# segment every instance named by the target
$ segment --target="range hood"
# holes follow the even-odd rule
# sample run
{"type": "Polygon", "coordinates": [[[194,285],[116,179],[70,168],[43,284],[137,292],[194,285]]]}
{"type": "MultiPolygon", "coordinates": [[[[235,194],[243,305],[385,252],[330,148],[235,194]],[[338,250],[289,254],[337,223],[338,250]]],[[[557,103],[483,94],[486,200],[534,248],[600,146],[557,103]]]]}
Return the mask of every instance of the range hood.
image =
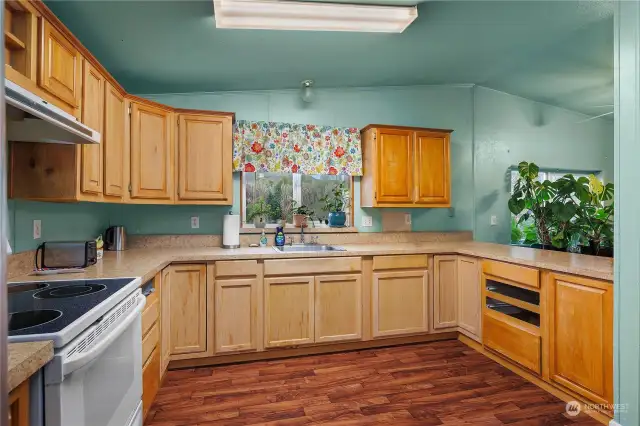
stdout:
{"type": "Polygon", "coordinates": [[[99,144],[101,139],[100,133],[80,123],[75,117],[10,81],[5,78],[5,94],[7,126],[6,131],[7,140],[18,142],[39,142],[69,144],[99,144]]]}

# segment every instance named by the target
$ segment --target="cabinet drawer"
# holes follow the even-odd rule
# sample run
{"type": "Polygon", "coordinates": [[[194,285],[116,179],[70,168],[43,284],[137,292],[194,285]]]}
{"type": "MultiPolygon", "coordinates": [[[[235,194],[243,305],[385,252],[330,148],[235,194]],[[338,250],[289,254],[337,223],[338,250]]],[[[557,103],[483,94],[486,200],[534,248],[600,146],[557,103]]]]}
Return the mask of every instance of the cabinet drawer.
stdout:
{"type": "Polygon", "coordinates": [[[412,269],[427,268],[428,266],[427,255],[405,255],[401,256],[373,256],[373,270],[394,269],[412,269]]]}
{"type": "Polygon", "coordinates": [[[146,301],[147,305],[144,310],[142,314],[142,336],[144,337],[155,323],[158,319],[159,315],[159,302],[157,294],[154,292],[147,297],[146,301]]]}
{"type": "Polygon", "coordinates": [[[142,391],[143,409],[143,419],[147,415],[160,386],[160,350],[154,350],[149,359],[145,364],[143,368],[143,387],[142,391]]]}
{"type": "Polygon", "coordinates": [[[515,362],[539,374],[541,370],[541,340],[539,334],[527,329],[526,328],[507,318],[502,319],[499,313],[485,312],[483,319],[483,342],[485,346],[497,352],[515,362]]]}
{"type": "Polygon", "coordinates": [[[521,284],[536,288],[540,288],[539,271],[538,269],[507,263],[488,260],[484,260],[482,266],[484,274],[504,279],[517,284],[521,284]]]}
{"type": "Polygon", "coordinates": [[[159,328],[156,322],[147,334],[143,339],[142,346],[142,357],[143,363],[145,363],[157,345],[159,340],[159,328]]]}
{"type": "Polygon", "coordinates": [[[240,260],[238,261],[219,261],[215,263],[215,277],[227,277],[250,276],[258,276],[260,268],[256,260],[240,260]]]}
{"type": "Polygon", "coordinates": [[[361,257],[340,257],[337,258],[292,259],[272,260],[265,260],[264,265],[264,275],[273,275],[318,274],[345,273],[357,272],[361,271],[361,257]]]}

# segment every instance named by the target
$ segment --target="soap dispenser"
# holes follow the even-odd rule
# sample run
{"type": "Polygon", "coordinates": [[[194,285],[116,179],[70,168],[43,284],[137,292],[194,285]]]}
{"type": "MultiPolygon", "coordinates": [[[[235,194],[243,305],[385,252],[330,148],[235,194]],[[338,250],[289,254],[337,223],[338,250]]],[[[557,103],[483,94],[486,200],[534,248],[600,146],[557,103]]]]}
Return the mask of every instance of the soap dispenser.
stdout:
{"type": "Polygon", "coordinates": [[[279,247],[281,247],[285,245],[285,240],[286,240],[284,232],[283,227],[278,227],[276,228],[275,241],[275,245],[279,247]]]}

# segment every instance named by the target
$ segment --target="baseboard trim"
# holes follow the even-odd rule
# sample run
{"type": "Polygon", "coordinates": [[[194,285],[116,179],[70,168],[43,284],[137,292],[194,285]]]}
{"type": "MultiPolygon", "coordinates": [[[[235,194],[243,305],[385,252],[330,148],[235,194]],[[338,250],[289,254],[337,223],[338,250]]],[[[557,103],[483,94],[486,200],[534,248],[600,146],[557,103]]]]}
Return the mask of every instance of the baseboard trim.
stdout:
{"type": "Polygon", "coordinates": [[[170,361],[169,365],[169,369],[175,369],[188,368],[246,362],[295,357],[300,356],[324,354],[336,352],[353,351],[358,350],[436,341],[457,339],[458,333],[454,331],[434,334],[409,336],[343,343],[329,343],[322,345],[280,349],[270,349],[260,352],[242,353],[201,358],[170,361]]]}
{"type": "MultiPolygon", "coordinates": [[[[550,384],[533,374],[528,372],[522,368],[506,360],[500,356],[484,348],[483,345],[473,340],[462,334],[459,333],[458,340],[475,350],[481,353],[530,382],[555,396],[565,402],[574,401],[578,401],[582,403],[590,403],[582,397],[576,394],[563,391],[550,384]]],[[[590,411],[585,413],[604,425],[614,426],[610,422],[612,421],[611,416],[598,411],[590,411]]]]}

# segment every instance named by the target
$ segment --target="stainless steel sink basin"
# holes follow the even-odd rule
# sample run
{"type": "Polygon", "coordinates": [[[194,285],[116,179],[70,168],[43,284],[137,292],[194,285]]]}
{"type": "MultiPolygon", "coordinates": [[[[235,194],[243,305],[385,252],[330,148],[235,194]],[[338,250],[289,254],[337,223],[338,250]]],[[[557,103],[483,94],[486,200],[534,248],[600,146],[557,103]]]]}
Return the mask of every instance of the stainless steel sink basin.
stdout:
{"type": "Polygon", "coordinates": [[[298,245],[274,246],[274,249],[279,252],[317,252],[340,251],[347,251],[342,247],[338,246],[324,245],[319,245],[316,244],[312,245],[298,245]]]}

